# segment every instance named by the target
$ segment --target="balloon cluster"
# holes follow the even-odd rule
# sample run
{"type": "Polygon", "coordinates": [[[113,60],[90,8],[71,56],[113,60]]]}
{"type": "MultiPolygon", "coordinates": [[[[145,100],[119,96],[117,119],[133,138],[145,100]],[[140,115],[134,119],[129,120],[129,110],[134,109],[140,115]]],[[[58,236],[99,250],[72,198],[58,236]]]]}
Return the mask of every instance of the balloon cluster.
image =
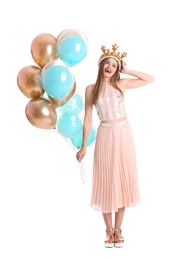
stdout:
{"type": "MultiPolygon", "coordinates": [[[[73,66],[81,62],[85,57],[87,53],[88,47],[86,36],[80,30],[66,29],[60,33],[57,37],[47,33],[42,33],[34,38],[31,44],[31,55],[36,64],[23,67],[19,72],[17,76],[17,84],[20,90],[26,97],[30,99],[26,106],[25,112],[27,120],[35,127],[43,129],[57,129],[59,134],[71,142],[75,148],[80,148],[82,144],[83,129],[82,126],[82,112],[84,107],[82,98],[78,90],[73,70],[73,66]]],[[[91,145],[95,141],[96,133],[94,126],[92,125],[88,139],[87,146],[91,145]]]]}

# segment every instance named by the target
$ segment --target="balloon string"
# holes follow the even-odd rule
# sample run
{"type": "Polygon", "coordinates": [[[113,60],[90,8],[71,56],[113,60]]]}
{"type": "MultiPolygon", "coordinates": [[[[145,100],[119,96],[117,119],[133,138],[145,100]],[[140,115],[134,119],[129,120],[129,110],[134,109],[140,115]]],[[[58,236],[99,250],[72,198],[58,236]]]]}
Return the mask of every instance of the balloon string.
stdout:
{"type": "MultiPolygon", "coordinates": [[[[81,160],[80,165],[80,175],[82,183],[83,185],[86,181],[86,173],[85,175],[86,171],[86,166],[84,160],[81,160]]],[[[55,128],[54,127],[55,132],[59,135],[64,138],[67,143],[69,143],[70,147],[71,146],[75,153],[77,153],[77,149],[73,146],[69,140],[60,134],[58,130],[55,128]]]]}

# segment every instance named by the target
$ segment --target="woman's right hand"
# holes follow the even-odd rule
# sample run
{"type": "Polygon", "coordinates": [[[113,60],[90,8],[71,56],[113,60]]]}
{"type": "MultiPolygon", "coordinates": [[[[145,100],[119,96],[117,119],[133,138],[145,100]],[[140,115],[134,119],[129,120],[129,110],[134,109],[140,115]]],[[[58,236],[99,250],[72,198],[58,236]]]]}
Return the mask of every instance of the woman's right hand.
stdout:
{"type": "Polygon", "coordinates": [[[80,163],[81,161],[84,157],[86,153],[86,148],[81,148],[76,154],[76,158],[80,163]]]}

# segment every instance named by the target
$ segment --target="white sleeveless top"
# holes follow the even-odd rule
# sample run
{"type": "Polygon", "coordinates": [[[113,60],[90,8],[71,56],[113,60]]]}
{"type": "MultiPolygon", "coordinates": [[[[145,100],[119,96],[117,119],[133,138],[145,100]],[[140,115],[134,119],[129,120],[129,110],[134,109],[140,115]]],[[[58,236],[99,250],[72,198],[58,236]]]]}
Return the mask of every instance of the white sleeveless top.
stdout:
{"type": "Polygon", "coordinates": [[[121,118],[127,117],[127,113],[123,96],[119,90],[113,87],[110,83],[106,83],[106,84],[103,88],[102,92],[101,92],[95,105],[95,107],[97,111],[98,116],[100,120],[100,121],[113,120],[121,118]]]}

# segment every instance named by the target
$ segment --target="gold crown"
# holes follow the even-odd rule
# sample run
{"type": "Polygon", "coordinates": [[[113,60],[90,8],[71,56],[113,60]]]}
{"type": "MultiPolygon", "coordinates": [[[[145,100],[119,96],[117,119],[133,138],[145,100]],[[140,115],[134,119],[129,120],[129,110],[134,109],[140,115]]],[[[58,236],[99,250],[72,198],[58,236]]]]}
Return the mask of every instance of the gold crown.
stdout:
{"type": "Polygon", "coordinates": [[[102,46],[101,49],[103,52],[103,53],[100,57],[99,63],[104,59],[108,57],[112,57],[111,56],[117,59],[119,63],[121,63],[123,58],[127,56],[127,54],[128,53],[124,52],[123,53],[117,52],[118,47],[117,44],[113,44],[115,45],[112,45],[112,50],[108,49],[106,49],[106,46],[102,46]]]}

